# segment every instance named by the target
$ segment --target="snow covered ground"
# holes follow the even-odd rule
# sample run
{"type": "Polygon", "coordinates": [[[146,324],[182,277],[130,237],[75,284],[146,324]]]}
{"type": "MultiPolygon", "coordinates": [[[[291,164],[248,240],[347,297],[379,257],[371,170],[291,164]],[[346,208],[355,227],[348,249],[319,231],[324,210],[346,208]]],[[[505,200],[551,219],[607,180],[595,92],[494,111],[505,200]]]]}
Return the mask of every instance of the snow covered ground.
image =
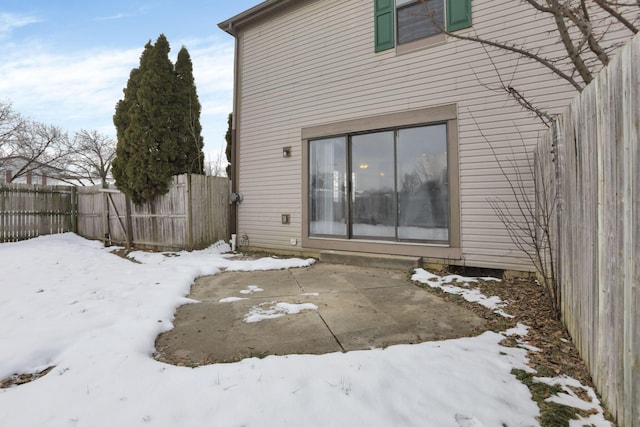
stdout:
{"type": "Polygon", "coordinates": [[[116,256],[97,242],[87,241],[71,233],[0,245],[0,379],[19,373],[33,373],[55,365],[51,372],[33,382],[0,390],[0,426],[438,426],[537,426],[538,409],[525,386],[510,374],[512,368],[526,369],[526,350],[499,346],[505,334],[525,334],[526,328],[500,333],[486,332],[478,337],[326,355],[273,356],[194,368],[166,365],[151,358],[157,334],[169,329],[176,306],[195,301],[185,298],[195,277],[227,270],[246,271],[308,266],[313,260],[263,258],[259,260],[234,260],[225,244],[176,256],[139,252],[131,254],[140,264],[116,256]]]}

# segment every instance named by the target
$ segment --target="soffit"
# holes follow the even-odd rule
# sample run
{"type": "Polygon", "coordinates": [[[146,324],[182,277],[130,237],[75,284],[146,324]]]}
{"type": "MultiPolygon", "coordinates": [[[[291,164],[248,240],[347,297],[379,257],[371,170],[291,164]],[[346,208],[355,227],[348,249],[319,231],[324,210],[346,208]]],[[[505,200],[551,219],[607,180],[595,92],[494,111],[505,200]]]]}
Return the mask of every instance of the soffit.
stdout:
{"type": "Polygon", "coordinates": [[[307,3],[307,0],[267,0],[218,24],[218,27],[231,35],[236,36],[238,31],[258,21],[297,6],[307,3]]]}

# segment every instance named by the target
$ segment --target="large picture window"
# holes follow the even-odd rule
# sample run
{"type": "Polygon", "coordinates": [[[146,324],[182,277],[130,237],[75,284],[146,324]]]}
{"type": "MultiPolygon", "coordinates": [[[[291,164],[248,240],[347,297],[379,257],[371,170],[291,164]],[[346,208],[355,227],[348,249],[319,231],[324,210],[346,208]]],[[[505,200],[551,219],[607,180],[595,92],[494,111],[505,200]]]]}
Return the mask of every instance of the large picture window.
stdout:
{"type": "Polygon", "coordinates": [[[447,123],[407,127],[309,140],[309,236],[327,236],[357,239],[448,243],[450,239],[449,184],[447,141],[447,123]]]}

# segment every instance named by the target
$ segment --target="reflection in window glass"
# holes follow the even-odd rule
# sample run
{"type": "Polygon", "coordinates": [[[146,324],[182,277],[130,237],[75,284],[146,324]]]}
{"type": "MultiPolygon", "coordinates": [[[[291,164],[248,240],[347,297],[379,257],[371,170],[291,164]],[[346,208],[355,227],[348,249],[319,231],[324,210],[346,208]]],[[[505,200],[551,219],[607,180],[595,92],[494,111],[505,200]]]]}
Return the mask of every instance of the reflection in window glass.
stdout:
{"type": "Polygon", "coordinates": [[[359,236],[391,238],[395,238],[396,212],[394,175],[394,132],[381,132],[352,136],[351,154],[352,189],[352,217],[353,227],[352,232],[355,237],[359,236]]]}
{"type": "Polygon", "coordinates": [[[437,241],[448,242],[449,216],[449,201],[446,132],[445,124],[406,129],[398,130],[397,155],[398,221],[398,239],[437,241]]]}
{"type": "Polygon", "coordinates": [[[428,37],[441,33],[444,25],[444,0],[431,0],[424,3],[420,1],[410,2],[397,0],[396,4],[397,8],[396,14],[397,18],[397,32],[398,44],[401,44],[428,37]]]}
{"type": "Polygon", "coordinates": [[[309,148],[309,215],[310,219],[309,228],[310,234],[323,235],[347,236],[347,223],[346,210],[347,204],[346,171],[346,137],[339,137],[320,140],[311,141],[309,148]]]}
{"type": "Polygon", "coordinates": [[[437,124],[347,136],[312,140],[309,144],[309,234],[319,236],[335,236],[349,238],[441,243],[446,245],[450,238],[450,204],[447,135],[447,124],[437,124]]]}

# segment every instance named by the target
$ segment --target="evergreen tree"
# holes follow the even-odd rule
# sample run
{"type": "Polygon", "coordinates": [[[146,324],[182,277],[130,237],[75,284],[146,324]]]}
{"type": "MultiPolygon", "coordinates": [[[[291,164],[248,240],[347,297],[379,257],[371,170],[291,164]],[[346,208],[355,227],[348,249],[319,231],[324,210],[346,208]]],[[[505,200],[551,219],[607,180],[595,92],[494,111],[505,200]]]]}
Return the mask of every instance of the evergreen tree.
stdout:
{"type": "Polygon", "coordinates": [[[203,139],[201,135],[200,115],[201,109],[193,76],[193,69],[191,59],[187,49],[183,46],[178,54],[175,66],[175,117],[177,124],[179,158],[177,164],[180,173],[193,173],[204,174],[204,168],[203,139]]]}
{"type": "Polygon", "coordinates": [[[231,175],[231,167],[232,135],[232,125],[233,115],[231,112],[228,116],[228,128],[225,135],[226,144],[225,151],[226,158],[227,162],[226,172],[228,179],[234,179],[231,175]]]}
{"type": "Polygon", "coordinates": [[[132,70],[127,86],[124,91],[124,99],[118,102],[114,118],[118,139],[116,154],[113,164],[113,173],[117,186],[136,203],[141,203],[166,192],[172,175],[180,173],[177,165],[179,156],[176,123],[173,118],[175,106],[174,107],[175,82],[173,65],[169,59],[169,43],[164,35],[160,35],[155,44],[147,43],[141,57],[139,68],[132,70]]]}
{"type": "Polygon", "coordinates": [[[118,101],[113,119],[117,134],[116,156],[112,163],[112,173],[118,187],[129,196],[133,198],[134,188],[133,183],[136,172],[135,168],[131,160],[136,156],[138,148],[135,142],[129,140],[131,129],[132,118],[134,111],[140,108],[137,98],[137,92],[140,85],[142,75],[145,71],[153,45],[150,40],[146,45],[140,59],[140,64],[139,68],[134,68],[131,72],[127,85],[124,90],[124,98],[118,101]]]}

